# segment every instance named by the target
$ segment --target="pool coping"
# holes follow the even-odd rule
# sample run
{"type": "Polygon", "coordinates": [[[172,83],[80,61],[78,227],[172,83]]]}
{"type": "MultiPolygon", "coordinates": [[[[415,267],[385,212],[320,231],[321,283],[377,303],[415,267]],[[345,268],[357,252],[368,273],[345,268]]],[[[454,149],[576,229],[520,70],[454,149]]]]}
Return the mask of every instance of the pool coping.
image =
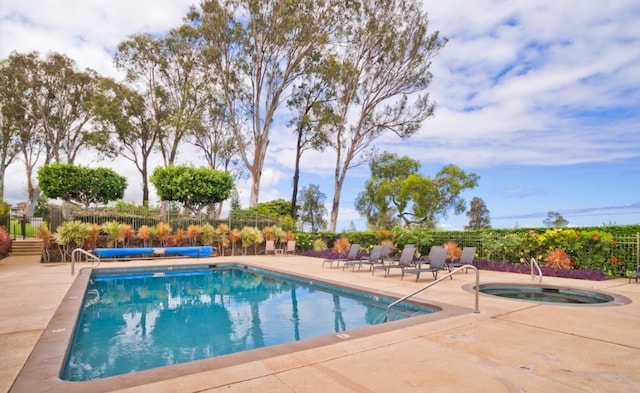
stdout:
{"type": "MultiPolygon", "coordinates": [[[[89,381],[75,382],[62,380],[60,376],[74,332],[86,289],[93,270],[106,270],[110,268],[98,268],[86,267],[81,269],[54,314],[14,382],[10,392],[27,392],[42,391],[45,386],[47,392],[105,392],[163,381],[198,373],[237,365],[345,342],[464,314],[472,313],[474,309],[435,301],[424,302],[411,300],[413,304],[438,309],[437,312],[323,336],[205,359],[89,381]]],[[[211,266],[225,264],[247,266],[280,274],[291,275],[307,280],[365,293],[371,295],[398,299],[403,295],[387,291],[377,291],[356,285],[350,285],[318,277],[245,262],[240,263],[226,262],[206,264],[211,266]]],[[[202,266],[202,263],[180,264],[180,266],[202,266]]]]}

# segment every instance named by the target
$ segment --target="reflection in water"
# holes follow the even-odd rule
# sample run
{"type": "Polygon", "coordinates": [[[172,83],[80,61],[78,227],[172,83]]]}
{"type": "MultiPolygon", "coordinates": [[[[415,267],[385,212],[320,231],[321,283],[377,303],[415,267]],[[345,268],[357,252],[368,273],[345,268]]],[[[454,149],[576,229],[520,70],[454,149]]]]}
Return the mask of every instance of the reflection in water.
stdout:
{"type": "Polygon", "coordinates": [[[314,289],[277,278],[244,270],[227,268],[216,270],[209,269],[190,272],[110,277],[96,277],[91,282],[62,378],[66,380],[87,380],[190,361],[328,334],[380,322],[378,317],[385,309],[379,305],[314,289]]]}
{"type": "Polygon", "coordinates": [[[340,304],[340,297],[336,295],[333,295],[333,301],[334,305],[333,309],[335,317],[334,318],[334,328],[336,333],[346,330],[346,325],[342,314],[342,310],[340,304]]]}
{"type": "Polygon", "coordinates": [[[298,305],[296,293],[296,286],[292,284],[291,288],[291,292],[292,314],[292,319],[294,327],[294,337],[296,341],[300,341],[300,331],[298,309],[298,305]]]}

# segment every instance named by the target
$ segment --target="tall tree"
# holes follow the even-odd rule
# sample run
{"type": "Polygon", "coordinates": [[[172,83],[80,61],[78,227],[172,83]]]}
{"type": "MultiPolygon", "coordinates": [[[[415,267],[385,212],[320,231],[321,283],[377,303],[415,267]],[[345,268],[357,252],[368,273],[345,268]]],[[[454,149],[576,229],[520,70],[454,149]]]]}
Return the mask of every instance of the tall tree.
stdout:
{"type": "Polygon", "coordinates": [[[296,139],[296,151],[292,189],[291,212],[292,217],[297,217],[297,200],[301,159],[304,152],[311,149],[323,150],[326,145],[328,132],[326,125],[330,124],[331,114],[330,107],[326,105],[328,101],[326,94],[329,90],[324,88],[321,83],[307,84],[303,83],[295,88],[291,99],[288,103],[289,107],[297,111],[296,116],[290,121],[289,126],[294,128],[293,132],[296,139]]]}
{"type": "MultiPolygon", "coordinates": [[[[20,103],[22,94],[21,83],[17,76],[19,70],[15,68],[15,64],[10,58],[0,61],[0,201],[4,199],[4,181],[6,170],[15,160],[20,150],[19,138],[21,125],[25,118],[25,112],[20,103]]],[[[17,56],[12,53],[12,57],[17,56]]]]}
{"type": "Polygon", "coordinates": [[[136,34],[119,44],[115,59],[116,67],[126,72],[126,80],[147,100],[147,105],[159,128],[157,148],[161,153],[165,166],[174,164],[182,142],[186,136],[199,126],[201,115],[207,106],[208,90],[207,81],[204,76],[201,53],[198,47],[199,37],[193,27],[185,24],[168,32],[164,37],[157,38],[149,34],[136,34]]]}
{"type": "Polygon", "coordinates": [[[326,221],[324,218],[327,213],[327,210],[325,206],[326,195],[320,191],[319,186],[311,183],[308,187],[303,187],[302,189],[300,201],[301,201],[299,222],[303,225],[307,224],[311,232],[315,233],[322,230],[326,221]]]}
{"type": "MultiPolygon", "coordinates": [[[[242,171],[235,167],[237,154],[235,139],[233,133],[228,126],[228,118],[224,104],[211,98],[209,107],[203,112],[201,120],[199,124],[190,136],[191,143],[198,148],[210,168],[214,170],[222,170],[228,172],[236,179],[242,177],[242,171]]],[[[222,202],[209,208],[210,219],[219,217],[222,211],[222,202]]]]}
{"type": "Polygon", "coordinates": [[[466,230],[486,229],[491,228],[491,224],[489,211],[485,203],[482,199],[478,197],[474,197],[470,202],[469,210],[466,213],[466,215],[469,219],[469,223],[465,227],[466,230]]]}
{"type": "Polygon", "coordinates": [[[564,218],[559,212],[549,211],[546,218],[543,221],[544,225],[548,227],[564,227],[568,225],[569,221],[564,218]]]}
{"type": "Polygon", "coordinates": [[[121,157],[133,163],[141,176],[142,196],[142,204],[148,207],[149,197],[148,170],[149,158],[154,149],[160,132],[157,122],[156,114],[148,108],[145,98],[133,90],[108,78],[104,78],[99,81],[99,90],[92,102],[97,115],[96,122],[97,131],[92,136],[92,144],[99,151],[109,157],[121,157]]]}
{"type": "Polygon", "coordinates": [[[15,138],[19,151],[19,158],[25,165],[27,185],[27,204],[25,210],[29,216],[34,209],[38,191],[37,183],[34,177],[34,171],[45,151],[46,142],[39,109],[42,92],[42,69],[40,60],[37,51],[26,54],[13,53],[8,59],[11,72],[10,76],[13,93],[10,110],[10,120],[15,130],[15,138]]]}
{"type": "Polygon", "coordinates": [[[418,162],[408,157],[398,158],[395,154],[384,153],[371,161],[370,165],[372,176],[365,186],[364,191],[357,196],[356,203],[356,209],[367,218],[370,227],[383,228],[395,222],[379,222],[379,216],[386,217],[397,216],[406,226],[413,225],[420,225],[431,228],[435,226],[440,218],[447,218],[449,210],[453,210],[456,215],[466,211],[466,202],[460,195],[463,190],[472,188],[477,185],[478,176],[472,173],[467,173],[454,165],[448,165],[442,168],[433,178],[418,173],[420,166],[418,162]]]}
{"type": "Polygon", "coordinates": [[[26,165],[28,209],[30,210],[38,197],[39,189],[33,177],[34,168],[43,159],[45,164],[54,161],[72,163],[85,142],[87,132],[86,125],[93,116],[89,105],[94,89],[95,72],[89,69],[84,72],[77,71],[74,61],[66,56],[55,52],[48,55],[43,61],[36,51],[28,54],[13,53],[6,63],[12,71],[6,75],[8,84],[4,86],[5,91],[12,90],[11,106],[5,108],[5,115],[12,125],[20,129],[17,139],[22,153],[21,157],[26,165]]]}
{"type": "Polygon", "coordinates": [[[417,132],[425,119],[433,115],[434,107],[427,92],[432,76],[429,71],[431,60],[445,44],[446,39],[441,39],[438,32],[430,33],[428,29],[428,18],[420,3],[415,1],[377,0],[361,0],[346,3],[348,19],[335,40],[334,56],[340,67],[341,74],[334,84],[337,98],[334,102],[334,111],[339,117],[330,146],[336,153],[336,162],[334,176],[334,191],[329,229],[335,231],[337,222],[342,187],[348,170],[364,162],[373,142],[386,132],[392,132],[403,138],[409,137],[417,132]]]}
{"type": "Polygon", "coordinates": [[[188,16],[190,23],[198,26],[206,43],[205,51],[207,60],[211,67],[211,74],[215,75],[227,105],[231,127],[235,134],[240,155],[252,178],[250,206],[256,206],[259,200],[260,181],[270,138],[271,127],[277,110],[285,99],[286,92],[299,77],[305,74],[311,65],[316,54],[327,39],[327,26],[334,20],[331,16],[337,9],[338,1],[311,0],[305,1],[275,0],[271,1],[241,0],[206,0],[201,3],[200,10],[192,9],[188,16]]]}
{"type": "Polygon", "coordinates": [[[85,139],[88,133],[87,126],[94,115],[90,108],[90,102],[94,92],[94,85],[97,75],[95,71],[88,69],[82,72],[77,70],[75,61],[62,54],[51,52],[41,64],[41,91],[38,101],[37,114],[41,122],[45,138],[45,165],[51,162],[74,163],[78,153],[85,144],[85,139]]]}

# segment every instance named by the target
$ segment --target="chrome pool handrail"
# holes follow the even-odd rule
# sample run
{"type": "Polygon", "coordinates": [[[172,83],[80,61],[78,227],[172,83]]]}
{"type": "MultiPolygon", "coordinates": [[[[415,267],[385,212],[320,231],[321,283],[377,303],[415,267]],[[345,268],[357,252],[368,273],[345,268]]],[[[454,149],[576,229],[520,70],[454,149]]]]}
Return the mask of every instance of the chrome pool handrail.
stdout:
{"type": "Polygon", "coordinates": [[[535,258],[531,257],[531,264],[530,262],[531,268],[531,277],[532,281],[535,280],[534,275],[534,264],[537,269],[538,273],[538,282],[542,282],[542,272],[539,265],[536,260],[535,258]]]}
{"type": "Polygon", "coordinates": [[[81,248],[77,248],[72,251],[71,258],[71,274],[73,277],[75,269],[76,254],[79,253],[79,254],[83,254],[89,258],[93,258],[97,263],[91,267],[95,267],[99,266],[100,262],[100,258],[94,254],[90,253],[85,250],[81,248]]]}
{"type": "Polygon", "coordinates": [[[477,267],[471,264],[467,264],[456,268],[440,278],[413,292],[393,302],[387,306],[384,322],[388,322],[389,313],[391,308],[397,304],[419,293],[449,277],[455,273],[464,269],[473,269],[476,273],[475,298],[475,308],[474,313],[479,313],[479,271],[477,267]]]}

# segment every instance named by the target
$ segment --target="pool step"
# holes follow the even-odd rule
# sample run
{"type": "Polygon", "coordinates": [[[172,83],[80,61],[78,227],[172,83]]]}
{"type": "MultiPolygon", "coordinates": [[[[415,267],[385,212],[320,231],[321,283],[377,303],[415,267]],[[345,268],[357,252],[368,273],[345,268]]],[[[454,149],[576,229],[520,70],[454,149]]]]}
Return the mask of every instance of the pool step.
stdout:
{"type": "Polygon", "coordinates": [[[11,250],[9,255],[13,256],[42,255],[43,244],[41,240],[14,240],[11,245],[11,250]]]}

